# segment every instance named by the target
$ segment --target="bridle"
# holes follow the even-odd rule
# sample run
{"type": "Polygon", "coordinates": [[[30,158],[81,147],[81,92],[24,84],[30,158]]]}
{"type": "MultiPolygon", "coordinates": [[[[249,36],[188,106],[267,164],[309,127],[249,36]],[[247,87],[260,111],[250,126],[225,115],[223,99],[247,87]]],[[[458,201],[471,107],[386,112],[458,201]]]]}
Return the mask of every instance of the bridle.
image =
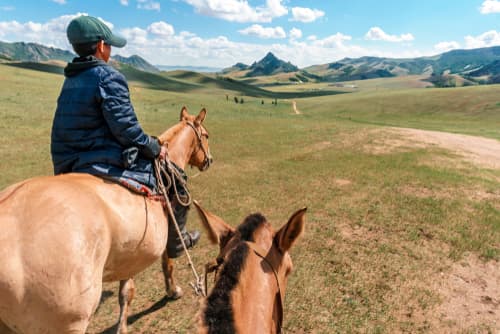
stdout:
{"type": "MultiPolygon", "coordinates": [[[[198,140],[198,151],[202,150],[204,154],[203,166],[202,164],[201,170],[204,171],[210,167],[211,161],[212,160],[209,147],[207,147],[207,149],[204,148],[202,140],[203,135],[200,130],[199,132],[193,123],[189,121],[185,123],[194,131],[196,136],[198,140]]],[[[207,139],[208,141],[208,135],[207,137],[206,135],[207,139]]]]}
{"type": "MultiPolygon", "coordinates": [[[[267,257],[266,252],[262,247],[253,242],[247,241],[243,241],[250,249],[266,263],[268,264],[272,271],[274,275],[277,285],[278,289],[277,293],[278,313],[278,318],[276,326],[276,334],[282,334],[283,332],[282,326],[283,322],[283,316],[284,294],[282,290],[282,285],[279,278],[278,273],[275,267],[267,257]]],[[[209,273],[215,272],[214,281],[217,277],[217,273],[220,267],[224,263],[224,259],[222,256],[218,256],[216,259],[210,262],[205,265],[204,282],[204,290],[207,294],[207,282],[209,273]]]]}

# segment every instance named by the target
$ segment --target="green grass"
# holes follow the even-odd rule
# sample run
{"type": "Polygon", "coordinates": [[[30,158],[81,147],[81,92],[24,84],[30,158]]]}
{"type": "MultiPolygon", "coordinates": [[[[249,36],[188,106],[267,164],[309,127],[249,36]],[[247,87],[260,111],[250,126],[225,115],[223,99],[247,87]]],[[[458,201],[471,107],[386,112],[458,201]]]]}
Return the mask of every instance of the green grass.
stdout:
{"type": "MultiPolygon", "coordinates": [[[[283,225],[294,210],[308,206],[306,233],[291,252],[295,267],[289,281],[285,306],[285,329],[287,333],[435,333],[433,323],[400,315],[410,313],[429,315],[442,300],[431,287],[433,278],[469,252],[485,260],[500,260],[500,171],[482,169],[465,164],[429,164],[435,157],[457,158],[445,151],[433,148],[414,148],[401,152],[373,153],[365,147],[378,136],[372,130],[386,125],[447,131],[499,138],[498,86],[438,90],[432,89],[369,92],[300,99],[296,101],[303,115],[294,115],[289,100],[279,100],[277,106],[246,95],[244,105],[225,100],[226,90],[213,87],[197,94],[156,90],[131,84],[131,97],[142,125],[150,134],[158,134],[177,121],[182,105],[195,113],[205,106],[208,111],[206,125],[210,133],[210,143],[215,162],[208,171],[189,180],[192,194],[205,207],[235,226],[249,213],[260,211],[277,227],[283,225]],[[470,195],[479,191],[489,195],[478,198],[470,195]]],[[[52,174],[49,147],[51,122],[62,80],[60,76],[0,65],[0,148],[3,158],[0,162],[0,188],[32,176],[52,174]]],[[[132,314],[146,314],[134,318],[129,331],[147,333],[189,333],[194,331],[198,301],[190,291],[191,272],[181,257],[176,274],[187,295],[180,300],[161,304],[164,293],[159,262],[136,278],[137,294],[132,306],[132,314]]],[[[102,303],[89,328],[89,333],[99,333],[113,325],[117,318],[117,284],[105,284],[104,289],[108,298],[102,303]]],[[[216,250],[203,235],[201,243],[191,254],[198,269],[215,255],[216,250]]],[[[193,214],[189,222],[189,228],[200,228],[193,214]]],[[[479,324],[474,328],[488,328],[489,324],[479,324]]],[[[451,324],[450,332],[461,332],[451,324]]],[[[197,171],[187,170],[192,177],[197,171]]]]}
{"type": "Polygon", "coordinates": [[[408,127],[474,135],[500,139],[500,112],[498,92],[500,86],[494,85],[492,86],[467,87],[452,89],[427,89],[368,91],[355,94],[340,95],[334,99],[326,98],[318,98],[301,101],[298,106],[300,110],[325,114],[324,117],[335,118],[340,121],[347,121],[365,125],[408,127]]]}

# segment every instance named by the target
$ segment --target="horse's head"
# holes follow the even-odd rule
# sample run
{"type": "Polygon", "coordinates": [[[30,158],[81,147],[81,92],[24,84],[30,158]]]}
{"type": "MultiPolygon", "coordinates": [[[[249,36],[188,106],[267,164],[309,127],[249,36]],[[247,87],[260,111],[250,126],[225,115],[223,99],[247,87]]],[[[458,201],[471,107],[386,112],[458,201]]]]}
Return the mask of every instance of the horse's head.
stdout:
{"type": "Polygon", "coordinates": [[[175,126],[169,129],[159,137],[161,143],[168,145],[170,159],[181,165],[188,163],[192,166],[196,167],[201,171],[207,170],[213,161],[210,151],[208,141],[209,136],[207,130],[203,125],[207,112],[204,107],[197,116],[190,115],[186,107],[183,107],[180,114],[180,122],[175,126]],[[177,144],[183,142],[182,146],[177,144]]]}
{"type": "Polygon", "coordinates": [[[202,171],[208,169],[213,160],[209,149],[208,140],[209,136],[207,131],[202,124],[206,116],[207,111],[204,107],[200,112],[198,116],[189,115],[186,107],[183,107],[181,111],[180,117],[180,121],[184,122],[194,130],[196,137],[195,149],[192,154],[189,161],[189,165],[198,167],[202,171]]]}
{"type": "Polygon", "coordinates": [[[194,202],[203,225],[211,242],[219,245],[220,251],[213,266],[217,270],[214,288],[207,298],[207,304],[202,319],[204,326],[213,330],[208,332],[217,332],[217,327],[210,326],[232,326],[236,329],[241,330],[247,326],[256,326],[256,321],[262,324],[261,332],[276,333],[280,332],[283,311],[282,306],[288,278],[293,266],[289,251],[304,229],[306,208],[296,211],[278,231],[274,230],[269,222],[260,214],[254,214],[249,216],[236,228],[231,227],[220,218],[202,208],[198,203],[194,202]],[[229,315],[223,313],[228,313],[233,316],[232,325],[225,321],[229,315]],[[248,314],[253,312],[262,314],[248,314]],[[250,295],[251,300],[247,299],[250,295]]]}

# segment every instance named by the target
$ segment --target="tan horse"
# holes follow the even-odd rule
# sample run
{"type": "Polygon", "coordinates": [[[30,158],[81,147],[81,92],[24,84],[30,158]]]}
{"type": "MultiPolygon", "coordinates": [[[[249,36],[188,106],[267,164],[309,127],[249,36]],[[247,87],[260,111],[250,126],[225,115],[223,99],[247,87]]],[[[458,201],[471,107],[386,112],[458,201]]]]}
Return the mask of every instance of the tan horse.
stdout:
{"type": "MultiPolygon", "coordinates": [[[[102,282],[129,279],[149,266],[162,255],[166,245],[168,230],[165,213],[160,202],[133,193],[121,186],[91,175],[74,173],[55,176],[34,178],[12,185],[0,193],[0,333],[24,333],[43,334],[84,333],[99,302],[102,290],[102,282]]],[[[204,152],[208,152],[208,135],[202,124],[207,112],[203,109],[197,117],[190,115],[184,107],[181,112],[181,122],[159,136],[163,145],[168,144],[170,159],[182,168],[188,163],[203,169],[208,158],[204,152]]]]}
{"type": "Polygon", "coordinates": [[[292,269],[292,262],[288,252],[299,236],[303,233],[306,208],[299,210],[292,215],[288,222],[276,232],[261,214],[250,215],[236,229],[228,225],[220,218],[202,208],[195,202],[197,210],[210,240],[220,245],[220,252],[212,268],[217,270],[213,289],[206,299],[205,304],[199,316],[199,333],[236,333],[240,334],[267,333],[281,333],[283,313],[283,300],[286,289],[288,276],[292,269]]]}

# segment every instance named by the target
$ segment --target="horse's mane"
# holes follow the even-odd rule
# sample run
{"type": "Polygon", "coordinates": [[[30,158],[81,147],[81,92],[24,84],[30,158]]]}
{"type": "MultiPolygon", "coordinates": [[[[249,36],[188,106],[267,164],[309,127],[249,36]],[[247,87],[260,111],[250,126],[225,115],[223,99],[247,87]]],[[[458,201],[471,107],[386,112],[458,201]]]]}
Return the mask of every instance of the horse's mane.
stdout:
{"type": "Polygon", "coordinates": [[[255,241],[253,237],[253,234],[258,227],[267,222],[266,218],[261,214],[259,213],[254,213],[256,214],[249,215],[244,221],[237,229],[240,234],[242,240],[247,241],[255,241]]]}
{"type": "MultiPolygon", "coordinates": [[[[230,298],[232,290],[236,287],[239,282],[239,277],[244,268],[249,251],[249,246],[245,243],[241,241],[229,255],[225,262],[218,279],[211,293],[207,298],[206,307],[204,313],[204,322],[210,334],[226,334],[235,333],[234,320],[230,298]]],[[[242,224],[237,228],[242,241],[253,241],[253,232],[260,226],[266,222],[266,218],[258,213],[247,217],[242,224]]]]}

